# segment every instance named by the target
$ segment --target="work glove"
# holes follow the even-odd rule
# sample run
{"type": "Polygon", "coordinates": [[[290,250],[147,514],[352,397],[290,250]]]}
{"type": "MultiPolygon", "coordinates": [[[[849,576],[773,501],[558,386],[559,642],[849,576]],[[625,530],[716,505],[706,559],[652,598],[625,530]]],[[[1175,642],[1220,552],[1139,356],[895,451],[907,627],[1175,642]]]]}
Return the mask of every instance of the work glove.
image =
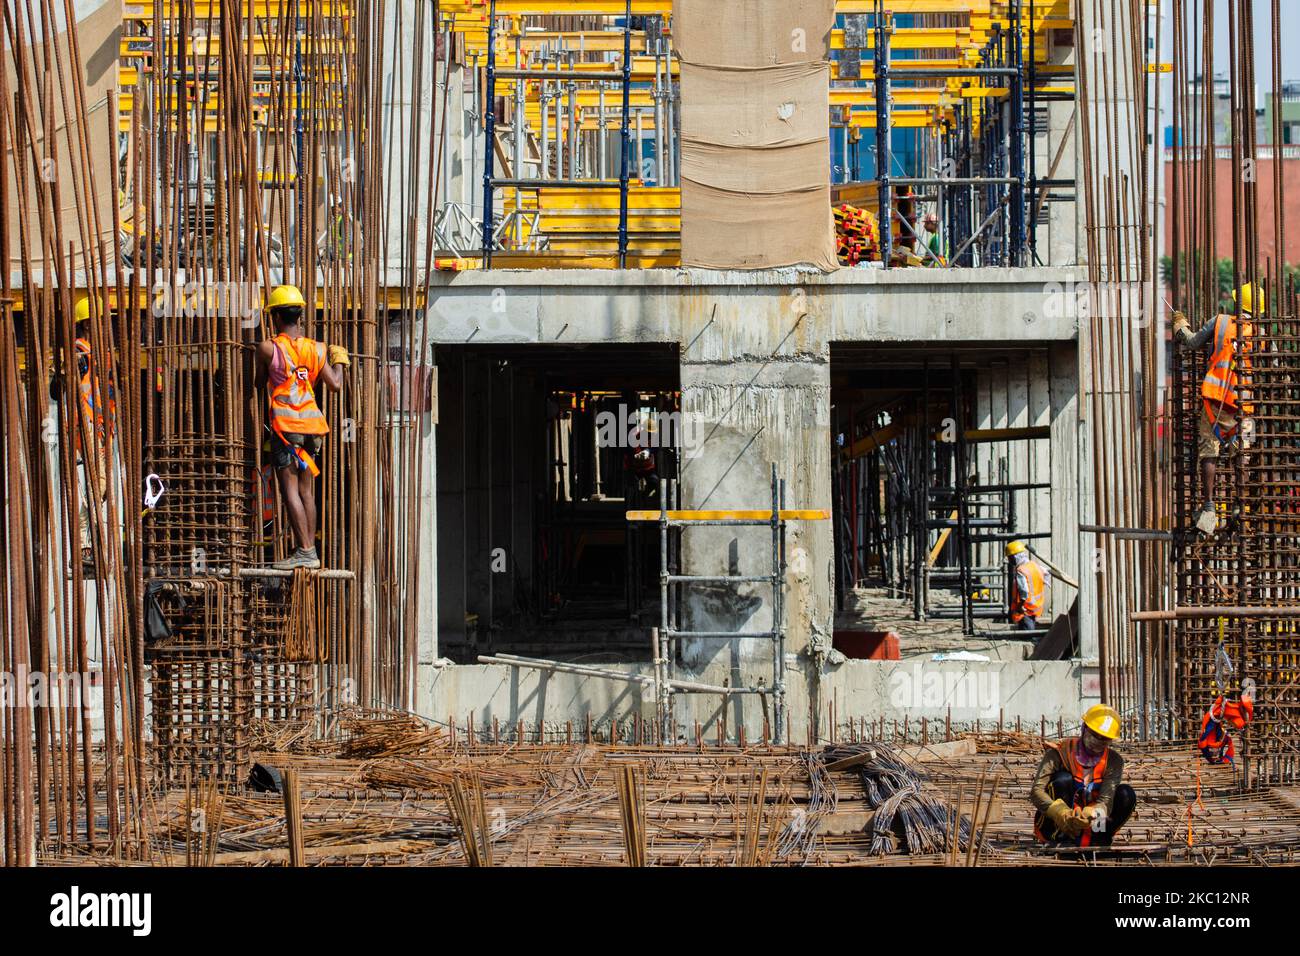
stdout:
{"type": "Polygon", "coordinates": [[[1085,809],[1075,809],[1070,811],[1061,828],[1061,832],[1070,839],[1076,839],[1089,829],[1090,823],[1090,817],[1085,809]]]}
{"type": "Polygon", "coordinates": [[[1046,819],[1057,832],[1065,833],[1067,823],[1072,813],[1071,809],[1063,800],[1057,799],[1048,806],[1044,812],[1046,819]]]}
{"type": "Polygon", "coordinates": [[[1082,812],[1086,821],[1086,828],[1096,832],[1100,832],[1104,830],[1106,826],[1106,811],[1104,805],[1097,803],[1084,808],[1082,812]]]}
{"type": "Polygon", "coordinates": [[[328,359],[331,365],[337,365],[350,366],[350,358],[348,352],[344,347],[336,345],[329,345],[327,348],[328,359]]]}
{"type": "Polygon", "coordinates": [[[1172,314],[1172,320],[1174,336],[1180,340],[1190,335],[1190,325],[1186,316],[1180,311],[1175,310],[1172,314]]]}

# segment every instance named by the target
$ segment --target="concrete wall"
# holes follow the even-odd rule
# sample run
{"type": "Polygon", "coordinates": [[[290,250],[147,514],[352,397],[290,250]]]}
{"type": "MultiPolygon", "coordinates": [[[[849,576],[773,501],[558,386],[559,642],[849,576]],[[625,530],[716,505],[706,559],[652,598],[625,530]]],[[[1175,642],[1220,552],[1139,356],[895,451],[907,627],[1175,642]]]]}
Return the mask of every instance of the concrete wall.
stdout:
{"type": "MultiPolygon", "coordinates": [[[[831,509],[829,343],[890,341],[1041,346],[1035,358],[1017,374],[1023,386],[1013,424],[1051,424],[1051,452],[1024,464],[1022,477],[1047,475],[1064,489],[1077,486],[1088,459],[1077,439],[1077,321],[1069,311],[1053,307],[1052,289],[1079,277],[1073,270],[952,270],[937,278],[930,270],[845,270],[825,276],[791,269],[752,273],[693,270],[468,272],[445,277],[428,314],[430,339],[439,343],[677,343],[685,425],[682,501],[687,508],[767,508],[772,462],[787,485],[787,507],[831,509]]],[[[833,611],[833,537],[829,521],[794,524],[786,546],[791,562],[785,589],[791,717],[818,711],[827,686],[868,708],[887,691],[869,662],[850,662],[819,677],[808,645],[816,630],[830,628],[833,611]]],[[[590,708],[614,713],[640,692],[597,680],[556,676],[545,679],[501,669],[424,667],[419,678],[436,715],[474,710],[513,721],[531,708],[543,719],[579,719],[590,708]]],[[[685,533],[685,571],[694,574],[762,574],[770,568],[770,535],[765,529],[699,528],[685,533]]],[[[690,630],[765,631],[771,624],[770,587],[757,585],[725,590],[699,589],[689,604],[683,625],[690,630]]],[[[703,640],[683,644],[684,666],[711,683],[771,681],[771,646],[761,641],[703,640]]],[[[1024,696],[1013,699],[1025,718],[1077,711],[1080,682],[1067,663],[1041,671],[1018,661],[998,665],[1024,696]]],[[[488,480],[485,448],[458,462],[452,446],[471,446],[458,435],[443,446],[439,494],[447,541],[439,541],[439,563],[458,559],[465,549],[442,493],[465,496],[465,509],[472,510],[471,487],[488,480]]],[[[1050,556],[1072,572],[1080,566],[1071,531],[1078,523],[1077,501],[1065,489],[1059,498],[1031,503],[1035,520],[1059,529],[1050,556]]],[[[490,383],[443,378],[442,428],[472,429],[456,396],[490,383]]],[[[442,628],[463,627],[464,599],[455,584],[439,590],[442,628]]],[[[757,700],[729,705],[748,724],[757,700]]],[[[698,715],[719,707],[714,696],[689,704],[698,715]]],[[[1063,609],[1070,597],[1058,590],[1054,598],[1063,609]]]]}
{"type": "MultiPolygon", "coordinates": [[[[793,674],[788,700],[790,740],[830,739],[832,711],[835,716],[836,736],[843,740],[851,726],[884,718],[887,726],[907,720],[912,733],[919,736],[922,717],[934,727],[950,717],[955,728],[963,729],[979,721],[987,729],[1001,719],[1007,727],[1020,720],[1028,731],[1045,719],[1054,731],[1057,719],[1070,728],[1078,723],[1079,666],[1072,662],[933,662],[925,659],[890,662],[853,660],[827,670],[819,681],[793,674]]],[[[523,720],[529,733],[540,727],[561,736],[570,722],[575,739],[582,738],[588,713],[598,736],[607,737],[614,722],[619,724],[621,738],[629,737],[634,715],[653,722],[656,711],[653,693],[636,684],[570,674],[550,674],[498,665],[441,667],[432,677],[432,719],[453,720],[463,729],[471,715],[476,728],[490,728],[495,718],[508,738],[513,736],[516,723],[523,720]]],[[[691,739],[698,721],[706,739],[716,740],[719,721],[725,721],[727,738],[734,741],[743,723],[748,741],[762,738],[765,707],[754,697],[722,707],[714,695],[680,695],[675,698],[674,713],[679,735],[691,739]]],[[[649,665],[609,665],[612,670],[649,675],[649,665]]]]}

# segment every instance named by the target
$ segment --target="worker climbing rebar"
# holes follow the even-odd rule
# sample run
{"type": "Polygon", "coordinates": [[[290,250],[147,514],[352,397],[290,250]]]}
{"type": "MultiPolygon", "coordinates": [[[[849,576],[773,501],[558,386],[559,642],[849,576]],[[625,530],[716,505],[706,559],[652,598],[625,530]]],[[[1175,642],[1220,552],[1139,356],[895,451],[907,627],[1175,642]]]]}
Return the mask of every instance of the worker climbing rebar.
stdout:
{"type": "Polygon", "coordinates": [[[1208,369],[1201,386],[1203,414],[1199,417],[1197,454],[1201,469],[1205,501],[1194,524],[1206,536],[1213,535],[1219,526],[1214,494],[1216,467],[1224,442],[1234,454],[1250,443],[1252,428],[1247,417],[1254,409],[1249,403],[1249,363],[1257,304],[1260,315],[1266,308],[1264,293],[1249,282],[1233,293],[1241,318],[1223,312],[1209,319],[1198,332],[1192,334],[1187,317],[1180,310],[1172,314],[1174,338],[1178,346],[1185,349],[1197,349],[1212,341],[1213,346],[1208,369]]]}
{"type": "Polygon", "coordinates": [[[1012,624],[1019,630],[1037,630],[1039,619],[1044,615],[1047,590],[1050,584],[1050,572],[1036,561],[1023,541],[1016,540],[1008,543],[1005,552],[1010,564],[1013,583],[1010,596],[1009,608],[1012,624]]]}
{"type": "Polygon", "coordinates": [[[97,497],[96,507],[100,516],[104,516],[111,477],[108,469],[115,432],[116,405],[112,383],[99,377],[95,358],[86,327],[92,310],[89,296],[77,300],[74,316],[77,335],[74,341],[74,354],[78,401],[81,409],[81,428],[76,431],[74,443],[78,478],[78,523],[82,565],[86,572],[94,571],[94,552],[90,518],[90,500],[97,497]],[[94,454],[96,467],[104,492],[97,496],[93,494],[87,454],[94,454]]]}
{"type": "Polygon", "coordinates": [[[272,442],[272,458],[296,546],[293,555],[273,565],[277,570],[314,569],[322,566],[315,546],[317,517],[313,480],[320,470],[316,463],[329,427],[315,397],[315,385],[319,379],[336,392],[342,388],[342,367],[351,365],[345,348],[316,341],[300,334],[305,302],[298,287],[283,284],[272,291],[267,307],[277,334],[258,345],[255,387],[268,386],[270,428],[276,437],[272,442]]]}
{"type": "Polygon", "coordinates": [[[1080,735],[1057,742],[1047,742],[1031,788],[1030,799],[1035,808],[1034,833],[1036,838],[1046,843],[1085,846],[1110,846],[1115,834],[1130,817],[1136,805],[1136,794],[1131,786],[1122,782],[1124,760],[1111,744],[1120,736],[1121,722],[1118,713],[1108,705],[1096,704],[1084,714],[1080,735]]]}

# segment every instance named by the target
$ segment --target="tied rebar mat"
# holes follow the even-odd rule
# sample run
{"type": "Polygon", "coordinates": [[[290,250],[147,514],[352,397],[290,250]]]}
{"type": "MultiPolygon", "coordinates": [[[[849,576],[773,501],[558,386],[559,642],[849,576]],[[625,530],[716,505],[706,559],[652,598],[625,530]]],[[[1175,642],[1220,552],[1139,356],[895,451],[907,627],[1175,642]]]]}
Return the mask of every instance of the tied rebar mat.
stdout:
{"type": "MultiPolygon", "coordinates": [[[[1172,679],[1171,736],[1196,739],[1205,713],[1220,693],[1235,698],[1247,677],[1257,682],[1254,719],[1239,735],[1237,765],[1248,788],[1295,782],[1300,762],[1300,621],[1283,616],[1300,603],[1300,315],[1293,281],[1284,269],[1283,177],[1253,174],[1257,162],[1279,168],[1283,153],[1280,119],[1275,117],[1270,155],[1257,122],[1254,5],[1229,5],[1226,13],[1207,4],[1179,0],[1172,5],[1174,122],[1177,131],[1167,187],[1172,211],[1169,305],[1187,315],[1193,333],[1223,314],[1238,322],[1238,339],[1232,360],[1240,406],[1240,434],[1222,441],[1212,488],[1205,488],[1198,456],[1198,425],[1208,413],[1201,392],[1211,345],[1199,349],[1173,348],[1168,417],[1171,446],[1173,507],[1169,527],[1175,530],[1171,606],[1210,609],[1205,615],[1160,624],[1161,639],[1172,648],[1168,670],[1172,679]],[[1211,97],[1196,93],[1202,77],[1224,74],[1228,78],[1229,136],[1222,140],[1211,97]],[[1219,525],[1213,537],[1200,536],[1189,527],[1206,501],[1215,502],[1219,525]],[[1231,199],[1229,231],[1220,231],[1215,200],[1226,193],[1231,199]],[[1255,315],[1243,313],[1233,291],[1253,284],[1255,315]],[[1214,608],[1264,608],[1263,616],[1214,615],[1214,608]],[[1229,62],[1215,64],[1216,46],[1226,32],[1229,62]],[[1272,193],[1271,223],[1261,212],[1266,193],[1272,193]]],[[[1280,4],[1274,2],[1264,28],[1271,29],[1274,110],[1281,110],[1280,4]]]]}
{"type": "MultiPolygon", "coordinates": [[[[1175,604],[1182,606],[1227,606],[1292,607],[1300,603],[1300,321],[1294,288],[1269,297],[1273,312],[1257,321],[1241,369],[1246,434],[1254,438],[1227,446],[1219,461],[1213,497],[1219,510],[1220,529],[1211,539],[1189,540],[1178,559],[1175,604]]],[[[1244,730],[1243,765],[1251,785],[1294,782],[1299,764],[1296,740],[1300,734],[1300,623],[1295,619],[1210,617],[1177,622],[1180,734],[1197,735],[1207,706],[1220,694],[1234,694],[1247,676],[1255,679],[1257,686],[1255,720],[1244,730]]],[[[1201,491],[1196,450],[1197,416],[1204,414],[1199,391],[1205,359],[1198,354],[1180,368],[1180,407],[1174,439],[1180,491],[1177,501],[1183,515],[1195,514],[1207,496],[1201,491]]]]}

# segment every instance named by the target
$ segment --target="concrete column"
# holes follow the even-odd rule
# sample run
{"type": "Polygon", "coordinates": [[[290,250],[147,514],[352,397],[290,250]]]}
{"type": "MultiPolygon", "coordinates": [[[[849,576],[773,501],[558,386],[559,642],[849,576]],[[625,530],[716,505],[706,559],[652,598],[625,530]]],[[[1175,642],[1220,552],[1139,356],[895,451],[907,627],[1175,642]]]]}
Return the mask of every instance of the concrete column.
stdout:
{"type": "Polygon", "coordinates": [[[431,714],[431,667],[439,657],[438,637],[439,597],[443,564],[437,560],[439,508],[437,498],[437,438],[438,396],[435,391],[434,413],[419,416],[416,426],[421,434],[416,449],[422,460],[416,464],[422,471],[423,478],[419,492],[418,562],[417,645],[417,667],[414,705],[417,713],[431,714]]]}
{"type": "Polygon", "coordinates": [[[422,161],[407,177],[411,143],[418,143],[422,152],[432,143],[434,91],[435,20],[430,6],[421,17],[421,28],[417,30],[417,3],[413,0],[401,0],[385,7],[383,71],[383,143],[385,195],[388,208],[385,218],[387,260],[382,267],[396,274],[400,268],[409,237],[415,244],[415,262],[422,262],[425,255],[428,206],[434,199],[424,187],[426,164],[436,163],[436,155],[422,155],[422,161]],[[415,64],[416,39],[423,35],[423,63],[415,64]],[[419,103],[413,102],[417,84],[424,92],[419,103]]]}
{"type": "MultiPolygon", "coordinates": [[[[806,310],[802,289],[792,289],[788,295],[729,295],[693,312],[700,327],[685,332],[681,371],[685,428],[682,475],[683,507],[697,509],[764,509],[770,506],[771,462],[787,483],[787,508],[831,508],[829,412],[830,389],[829,346],[806,310]]],[[[790,568],[786,578],[787,654],[797,654],[806,648],[813,625],[830,628],[832,617],[832,535],[829,521],[791,523],[786,545],[790,568]]],[[[693,574],[764,574],[771,569],[771,533],[767,528],[721,528],[688,529],[683,548],[685,570],[693,574]]],[[[686,603],[683,626],[691,630],[765,631],[772,626],[771,588],[765,584],[694,586],[686,603]]],[[[770,679],[771,645],[761,641],[700,640],[683,643],[683,659],[688,667],[741,668],[770,679]]]]}

